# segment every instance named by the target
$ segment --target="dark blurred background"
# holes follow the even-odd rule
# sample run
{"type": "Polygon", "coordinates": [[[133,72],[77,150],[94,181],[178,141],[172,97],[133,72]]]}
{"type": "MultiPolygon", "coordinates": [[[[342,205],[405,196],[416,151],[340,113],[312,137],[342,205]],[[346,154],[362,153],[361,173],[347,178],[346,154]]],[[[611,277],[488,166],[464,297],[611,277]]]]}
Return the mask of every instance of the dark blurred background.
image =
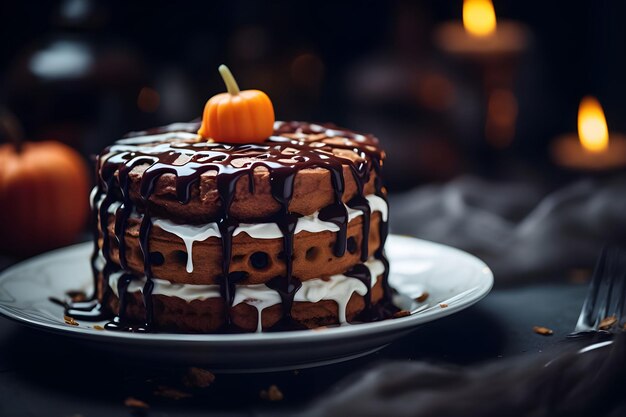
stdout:
{"type": "Polygon", "coordinates": [[[575,130],[577,109],[581,96],[593,94],[601,101],[611,130],[626,130],[625,110],[626,84],[626,56],[624,52],[626,3],[617,1],[588,2],[494,1],[498,21],[511,18],[528,26],[529,43],[514,66],[515,124],[510,138],[499,144],[490,143],[485,133],[486,97],[479,77],[469,63],[443,52],[432,39],[440,22],[461,19],[462,1],[309,1],[147,2],[69,0],[52,2],[2,1],[0,99],[23,122],[28,139],[56,139],[70,144],[88,156],[128,131],[199,117],[206,99],[225,88],[215,68],[221,63],[228,63],[242,88],[262,88],[272,97],[278,119],[325,121],[378,135],[389,152],[387,179],[391,191],[400,191],[426,182],[448,180],[462,173],[474,173],[490,178],[540,177],[552,181],[561,175],[549,159],[548,145],[558,134],[575,130]]]}

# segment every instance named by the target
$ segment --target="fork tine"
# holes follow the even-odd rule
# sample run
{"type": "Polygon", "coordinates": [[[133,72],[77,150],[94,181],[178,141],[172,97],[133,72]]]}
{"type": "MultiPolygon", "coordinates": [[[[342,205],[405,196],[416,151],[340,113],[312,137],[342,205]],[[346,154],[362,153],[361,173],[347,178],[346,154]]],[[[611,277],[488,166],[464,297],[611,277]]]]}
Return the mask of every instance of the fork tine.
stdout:
{"type": "Polygon", "coordinates": [[[616,272],[619,277],[619,289],[617,292],[618,298],[614,313],[613,313],[617,319],[617,325],[621,327],[624,325],[625,318],[624,315],[624,305],[626,297],[626,251],[622,250],[620,255],[620,266],[621,270],[616,272]]]}
{"type": "Polygon", "coordinates": [[[595,318],[593,313],[596,309],[596,305],[603,275],[606,267],[607,247],[605,246],[602,250],[595,267],[591,278],[588,291],[578,320],[575,328],[575,332],[587,330],[594,326],[591,322],[593,316],[595,318]]]}
{"type": "Polygon", "coordinates": [[[601,302],[597,309],[594,322],[593,327],[597,328],[602,320],[612,315],[611,306],[614,305],[613,300],[613,291],[617,274],[619,274],[621,265],[621,254],[619,249],[614,247],[610,247],[605,250],[606,254],[602,277],[600,285],[604,296],[600,298],[601,302]]]}

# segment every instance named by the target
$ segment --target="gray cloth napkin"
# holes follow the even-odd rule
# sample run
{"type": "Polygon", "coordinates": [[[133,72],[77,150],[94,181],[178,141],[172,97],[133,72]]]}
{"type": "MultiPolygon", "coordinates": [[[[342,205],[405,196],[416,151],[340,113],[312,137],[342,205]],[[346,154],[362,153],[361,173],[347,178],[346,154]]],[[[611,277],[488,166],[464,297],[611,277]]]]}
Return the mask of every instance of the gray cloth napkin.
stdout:
{"type": "Polygon", "coordinates": [[[626,176],[622,175],[606,179],[584,179],[546,195],[540,186],[525,184],[495,184],[471,177],[462,177],[444,185],[422,187],[401,195],[391,196],[390,201],[391,232],[409,235],[450,245],[470,252],[483,259],[494,271],[497,285],[527,282],[532,279],[563,276],[569,270],[576,268],[592,268],[603,244],[608,243],[624,243],[626,239],[626,176]]]}

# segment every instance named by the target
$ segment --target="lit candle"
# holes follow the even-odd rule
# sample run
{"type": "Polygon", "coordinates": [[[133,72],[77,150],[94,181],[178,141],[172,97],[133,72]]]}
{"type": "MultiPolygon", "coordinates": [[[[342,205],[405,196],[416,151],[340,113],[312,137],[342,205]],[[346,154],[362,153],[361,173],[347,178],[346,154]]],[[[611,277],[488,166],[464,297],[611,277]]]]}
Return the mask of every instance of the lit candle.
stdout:
{"type": "Polygon", "coordinates": [[[523,24],[512,21],[497,21],[495,11],[491,0],[463,0],[463,22],[447,22],[439,26],[435,33],[435,39],[440,48],[449,54],[462,55],[476,59],[492,59],[502,55],[517,55],[526,49],[528,42],[528,31],[523,24]]]}
{"type": "Polygon", "coordinates": [[[626,166],[626,137],[619,133],[609,132],[604,112],[598,100],[589,96],[581,100],[578,113],[578,134],[571,133],[558,137],[553,143],[551,149],[553,158],[558,165],[570,169],[584,171],[607,171],[626,166]]]}

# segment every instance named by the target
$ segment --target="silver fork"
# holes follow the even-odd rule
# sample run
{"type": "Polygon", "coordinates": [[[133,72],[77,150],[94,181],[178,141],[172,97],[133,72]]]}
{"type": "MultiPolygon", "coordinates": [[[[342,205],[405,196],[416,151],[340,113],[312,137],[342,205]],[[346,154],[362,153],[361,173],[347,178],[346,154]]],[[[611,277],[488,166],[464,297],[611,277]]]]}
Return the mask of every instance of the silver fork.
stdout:
{"type": "Polygon", "coordinates": [[[591,333],[603,333],[607,335],[624,329],[626,318],[624,314],[624,304],[626,296],[626,251],[620,248],[607,246],[603,249],[593,272],[586,298],[574,331],[567,337],[576,337],[591,333]]]}

